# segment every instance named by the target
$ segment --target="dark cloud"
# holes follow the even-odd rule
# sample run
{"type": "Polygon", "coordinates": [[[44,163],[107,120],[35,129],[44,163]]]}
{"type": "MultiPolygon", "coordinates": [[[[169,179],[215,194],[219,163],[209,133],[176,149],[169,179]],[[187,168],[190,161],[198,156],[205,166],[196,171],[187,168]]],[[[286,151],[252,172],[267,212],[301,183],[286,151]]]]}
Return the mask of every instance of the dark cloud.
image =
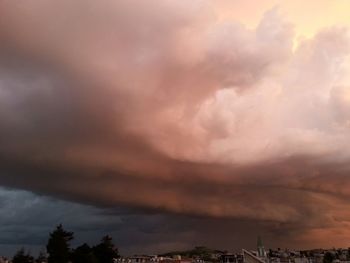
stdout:
{"type": "Polygon", "coordinates": [[[282,234],[281,227],[286,230],[286,226],[270,221],[243,220],[226,218],[198,217],[160,212],[149,210],[132,209],[123,207],[115,207],[111,209],[103,209],[36,195],[25,191],[6,189],[1,189],[0,194],[5,203],[1,206],[2,216],[0,220],[1,227],[0,254],[10,256],[18,249],[23,246],[30,249],[34,253],[44,249],[49,233],[57,224],[62,223],[69,230],[74,231],[75,235],[73,246],[86,242],[93,244],[99,241],[102,236],[108,233],[112,235],[122,254],[126,255],[136,253],[160,253],[176,249],[187,249],[197,245],[205,245],[215,248],[225,249],[238,252],[241,247],[254,248],[257,233],[264,235],[266,245],[274,247],[279,246],[281,240],[286,245],[297,246],[293,242],[296,237],[292,231],[282,234]],[[287,238],[289,243],[285,243],[287,238]]]}

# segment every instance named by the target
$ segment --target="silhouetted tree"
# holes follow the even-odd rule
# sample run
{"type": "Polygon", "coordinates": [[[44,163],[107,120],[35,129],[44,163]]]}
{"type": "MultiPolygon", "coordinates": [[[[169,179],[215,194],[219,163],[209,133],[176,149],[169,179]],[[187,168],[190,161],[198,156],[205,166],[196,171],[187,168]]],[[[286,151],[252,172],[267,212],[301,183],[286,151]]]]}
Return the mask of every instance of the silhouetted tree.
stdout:
{"type": "Polygon", "coordinates": [[[335,258],[335,256],[331,253],[330,252],[326,252],[323,259],[323,263],[332,263],[335,258]]]}
{"type": "Polygon", "coordinates": [[[64,230],[62,225],[61,224],[56,227],[56,228],[50,235],[47,246],[46,246],[48,254],[49,254],[48,259],[48,263],[66,263],[69,261],[70,255],[70,246],[69,242],[73,239],[73,232],[68,232],[64,230]]]}
{"type": "Polygon", "coordinates": [[[94,247],[93,250],[94,253],[100,263],[113,263],[113,259],[119,257],[118,249],[114,245],[111,237],[107,235],[102,238],[101,243],[94,247]]]}
{"type": "Polygon", "coordinates": [[[78,247],[73,251],[72,255],[72,259],[73,263],[99,263],[99,262],[93,251],[92,247],[91,249],[86,243],[78,247]]]}
{"type": "Polygon", "coordinates": [[[15,254],[12,260],[13,263],[34,263],[34,259],[29,253],[28,251],[27,254],[23,248],[22,248],[15,254]]]}
{"type": "Polygon", "coordinates": [[[40,252],[36,260],[34,261],[37,263],[46,263],[47,261],[47,257],[45,253],[44,252],[40,252]]]}
{"type": "Polygon", "coordinates": [[[189,252],[186,256],[190,257],[194,257],[197,256],[205,261],[210,261],[212,260],[211,255],[212,251],[209,249],[203,246],[196,246],[193,250],[189,251],[189,252]]]}

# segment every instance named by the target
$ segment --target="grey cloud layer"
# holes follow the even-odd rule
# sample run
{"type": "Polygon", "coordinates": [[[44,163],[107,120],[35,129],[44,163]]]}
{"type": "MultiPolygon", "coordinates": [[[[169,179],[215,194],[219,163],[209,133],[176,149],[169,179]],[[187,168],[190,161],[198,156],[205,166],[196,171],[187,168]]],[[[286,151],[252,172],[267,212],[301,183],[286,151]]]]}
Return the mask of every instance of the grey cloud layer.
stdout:
{"type": "MultiPolygon", "coordinates": [[[[169,214],[153,211],[128,209],[124,208],[103,209],[54,199],[24,191],[0,188],[0,197],[2,201],[0,207],[2,214],[0,221],[1,226],[0,249],[0,255],[11,256],[20,248],[24,247],[31,250],[34,255],[45,249],[45,245],[49,234],[57,224],[63,223],[66,229],[75,232],[75,239],[72,244],[73,248],[83,242],[93,245],[98,242],[101,237],[106,234],[112,235],[122,254],[129,255],[136,253],[162,253],[177,249],[188,249],[195,246],[202,245],[233,251],[238,251],[241,247],[254,248],[257,233],[264,234],[266,245],[275,247],[280,245],[281,239],[285,242],[286,237],[276,239],[275,235],[280,235],[278,224],[271,222],[259,222],[244,220],[237,220],[217,218],[199,217],[169,214]],[[212,228],[213,224],[217,227],[212,228]]],[[[289,241],[285,245],[295,245],[293,236],[288,235],[289,241]]]]}

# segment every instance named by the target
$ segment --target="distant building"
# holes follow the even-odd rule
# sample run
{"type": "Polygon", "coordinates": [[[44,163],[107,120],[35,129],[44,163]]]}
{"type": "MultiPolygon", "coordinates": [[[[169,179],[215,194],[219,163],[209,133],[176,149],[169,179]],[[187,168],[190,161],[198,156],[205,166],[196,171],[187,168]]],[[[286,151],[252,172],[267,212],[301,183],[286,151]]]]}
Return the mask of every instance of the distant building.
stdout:
{"type": "Polygon", "coordinates": [[[295,257],[294,259],[294,263],[311,263],[309,259],[306,257],[295,257]]]}
{"type": "Polygon", "coordinates": [[[261,236],[258,236],[257,241],[257,250],[258,254],[257,256],[261,258],[266,258],[266,252],[262,241],[261,236]]]}
{"type": "Polygon", "coordinates": [[[244,263],[267,263],[263,259],[255,255],[251,252],[248,251],[244,249],[242,251],[243,259],[244,263]]]}
{"type": "Polygon", "coordinates": [[[243,255],[235,254],[223,254],[218,258],[220,259],[220,263],[241,263],[245,262],[243,260],[243,255]]]}
{"type": "Polygon", "coordinates": [[[151,258],[147,256],[134,256],[129,258],[129,263],[147,263],[151,261],[151,258]]]}

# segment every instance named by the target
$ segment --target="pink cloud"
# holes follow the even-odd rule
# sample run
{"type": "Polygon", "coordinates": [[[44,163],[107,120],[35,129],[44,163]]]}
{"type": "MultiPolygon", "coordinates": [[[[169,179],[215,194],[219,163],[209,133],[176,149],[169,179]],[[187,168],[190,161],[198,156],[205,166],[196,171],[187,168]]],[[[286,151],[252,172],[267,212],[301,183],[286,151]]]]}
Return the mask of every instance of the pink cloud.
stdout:
{"type": "Polygon", "coordinates": [[[210,1],[196,1],[190,4],[184,1],[173,1],[141,3],[137,1],[106,1],[102,3],[94,1],[62,1],[55,3],[44,1],[11,2],[6,0],[0,3],[0,36],[3,60],[0,70],[0,144],[1,184],[8,185],[98,205],[124,204],[165,210],[178,213],[270,221],[306,228],[313,224],[312,231],[327,231],[340,224],[347,224],[350,216],[339,211],[347,210],[348,189],[349,79],[349,42],[346,29],[331,28],[304,42],[293,52],[293,27],[284,21],[275,9],[266,14],[254,31],[234,22],[219,22],[212,10],[210,1]]]}

